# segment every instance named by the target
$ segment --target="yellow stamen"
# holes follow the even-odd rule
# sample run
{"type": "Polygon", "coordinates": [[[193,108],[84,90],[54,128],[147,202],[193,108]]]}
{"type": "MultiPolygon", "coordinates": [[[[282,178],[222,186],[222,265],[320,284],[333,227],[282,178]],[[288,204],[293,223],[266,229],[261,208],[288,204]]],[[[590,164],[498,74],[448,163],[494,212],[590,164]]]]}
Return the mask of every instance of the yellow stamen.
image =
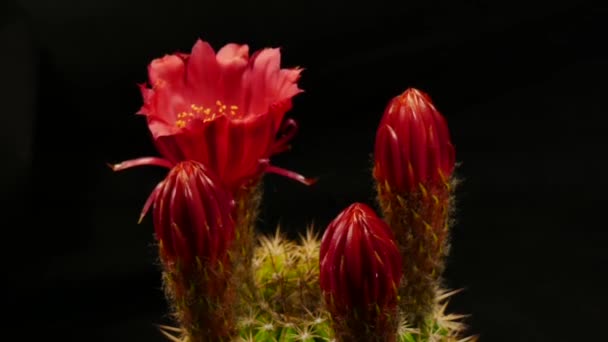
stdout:
{"type": "Polygon", "coordinates": [[[214,120],[217,116],[222,115],[228,115],[229,112],[231,116],[237,116],[239,107],[235,105],[227,105],[223,103],[219,100],[215,101],[216,108],[217,107],[215,112],[211,107],[207,107],[193,103],[190,106],[191,112],[181,112],[177,114],[177,119],[175,123],[176,127],[180,128],[184,128],[188,123],[194,119],[199,119],[204,122],[208,122],[214,120]]]}

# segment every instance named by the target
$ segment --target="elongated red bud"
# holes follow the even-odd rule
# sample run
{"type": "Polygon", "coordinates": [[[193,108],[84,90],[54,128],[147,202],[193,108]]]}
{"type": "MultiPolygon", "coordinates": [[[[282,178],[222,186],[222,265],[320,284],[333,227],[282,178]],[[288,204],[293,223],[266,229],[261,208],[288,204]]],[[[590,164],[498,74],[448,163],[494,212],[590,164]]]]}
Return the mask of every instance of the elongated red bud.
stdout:
{"type": "Polygon", "coordinates": [[[233,263],[230,254],[235,237],[235,228],[232,216],[234,204],[228,192],[220,184],[216,177],[201,164],[194,161],[184,161],[175,165],[164,180],[159,184],[152,194],[154,227],[159,244],[159,251],[162,263],[165,289],[184,334],[183,338],[194,342],[227,340],[234,332],[234,315],[232,307],[235,294],[232,278],[233,263]]]}
{"type": "Polygon", "coordinates": [[[230,195],[220,184],[216,178],[200,163],[193,161],[184,161],[174,166],[158,188],[153,204],[154,227],[157,238],[162,244],[163,250],[162,256],[165,262],[172,263],[178,263],[185,268],[197,263],[196,259],[205,264],[225,263],[228,249],[234,238],[235,230],[231,216],[233,205],[230,195]]]}
{"type": "Polygon", "coordinates": [[[330,223],[325,232],[320,246],[320,286],[324,293],[326,306],[333,318],[336,335],[343,341],[383,341],[392,340],[396,333],[394,323],[398,298],[397,291],[402,272],[401,258],[393,234],[387,224],[378,217],[370,207],[356,202],[344,210],[330,223]]]}
{"type": "Polygon", "coordinates": [[[400,305],[410,322],[421,328],[425,327],[435,304],[437,289],[440,285],[440,276],[444,268],[444,259],[448,252],[449,216],[452,210],[453,172],[455,164],[454,149],[451,142],[446,122],[426,94],[416,89],[411,88],[390,101],[384,113],[377,132],[374,161],[374,177],[377,183],[378,199],[384,217],[394,232],[401,254],[407,262],[403,264],[404,277],[400,289],[401,300],[400,305]]]}
{"type": "Polygon", "coordinates": [[[375,150],[374,176],[378,182],[386,183],[392,190],[401,193],[418,190],[419,184],[427,186],[435,184],[442,185],[452,174],[454,167],[455,157],[446,122],[442,115],[438,112],[427,94],[413,88],[409,88],[402,94],[392,99],[386,108],[377,132],[375,150]]]}

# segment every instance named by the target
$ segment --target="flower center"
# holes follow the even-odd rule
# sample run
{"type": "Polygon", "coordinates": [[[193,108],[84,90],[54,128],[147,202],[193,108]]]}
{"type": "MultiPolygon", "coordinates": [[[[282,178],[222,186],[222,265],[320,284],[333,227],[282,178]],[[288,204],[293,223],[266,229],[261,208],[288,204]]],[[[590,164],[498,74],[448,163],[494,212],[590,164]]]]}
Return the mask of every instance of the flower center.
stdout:
{"type": "Polygon", "coordinates": [[[177,114],[177,119],[175,123],[176,127],[183,128],[190,122],[195,119],[205,122],[212,121],[217,117],[223,115],[234,117],[240,116],[243,114],[238,112],[238,106],[234,105],[227,105],[218,100],[217,99],[215,106],[207,107],[201,105],[191,104],[190,111],[184,111],[177,114]]]}

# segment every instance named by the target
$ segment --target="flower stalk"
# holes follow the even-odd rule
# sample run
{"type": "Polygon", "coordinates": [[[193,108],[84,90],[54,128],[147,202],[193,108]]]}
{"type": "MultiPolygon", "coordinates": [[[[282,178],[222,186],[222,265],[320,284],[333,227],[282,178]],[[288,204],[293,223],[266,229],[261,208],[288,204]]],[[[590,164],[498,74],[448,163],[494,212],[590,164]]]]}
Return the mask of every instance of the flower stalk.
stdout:
{"type": "Polygon", "coordinates": [[[403,265],[404,276],[399,288],[401,299],[400,306],[409,321],[422,329],[428,328],[427,323],[432,315],[440,283],[440,277],[444,269],[444,261],[449,249],[449,230],[454,184],[452,173],[454,168],[454,152],[445,120],[432,103],[428,95],[416,89],[411,88],[389,102],[377,132],[375,151],[374,177],[376,181],[378,201],[385,219],[394,232],[401,254],[406,261],[403,265]]]}

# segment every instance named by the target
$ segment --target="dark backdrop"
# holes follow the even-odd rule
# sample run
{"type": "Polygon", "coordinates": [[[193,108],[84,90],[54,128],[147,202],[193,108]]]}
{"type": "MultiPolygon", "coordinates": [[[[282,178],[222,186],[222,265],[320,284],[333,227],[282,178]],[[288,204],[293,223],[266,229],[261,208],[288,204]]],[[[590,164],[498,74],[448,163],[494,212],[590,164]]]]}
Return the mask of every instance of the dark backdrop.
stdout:
{"type": "Polygon", "coordinates": [[[445,282],[451,287],[467,289],[452,301],[451,311],[470,314],[471,331],[480,334],[483,341],[596,341],[605,338],[604,319],[607,305],[605,204],[607,188],[605,117],[608,65],[604,49],[606,9],[586,1],[451,2],[424,1],[389,4],[373,1],[361,3],[292,1],[256,2],[69,0],[41,1],[25,0],[0,4],[2,184],[2,252],[6,286],[3,312],[10,317],[1,335],[32,341],[44,336],[64,341],[164,341],[153,324],[167,322],[165,302],[161,292],[150,218],[136,225],[140,207],[165,171],[150,167],[112,173],[104,164],[155,153],[143,118],[134,115],[142,103],[136,84],[146,80],[146,63],[162,54],[188,50],[199,36],[217,47],[229,42],[248,43],[253,50],[269,46],[282,46],[284,65],[305,67],[300,85],[307,91],[298,97],[290,114],[302,127],[291,152],[276,158],[274,163],[321,179],[311,188],[273,175],[266,176],[264,205],[259,230],[269,232],[279,223],[293,237],[312,221],[321,231],[333,216],[354,200],[373,204],[370,158],[377,124],[387,101],[411,85],[429,93],[448,120],[464,182],[459,191],[458,212],[445,282]]]}

